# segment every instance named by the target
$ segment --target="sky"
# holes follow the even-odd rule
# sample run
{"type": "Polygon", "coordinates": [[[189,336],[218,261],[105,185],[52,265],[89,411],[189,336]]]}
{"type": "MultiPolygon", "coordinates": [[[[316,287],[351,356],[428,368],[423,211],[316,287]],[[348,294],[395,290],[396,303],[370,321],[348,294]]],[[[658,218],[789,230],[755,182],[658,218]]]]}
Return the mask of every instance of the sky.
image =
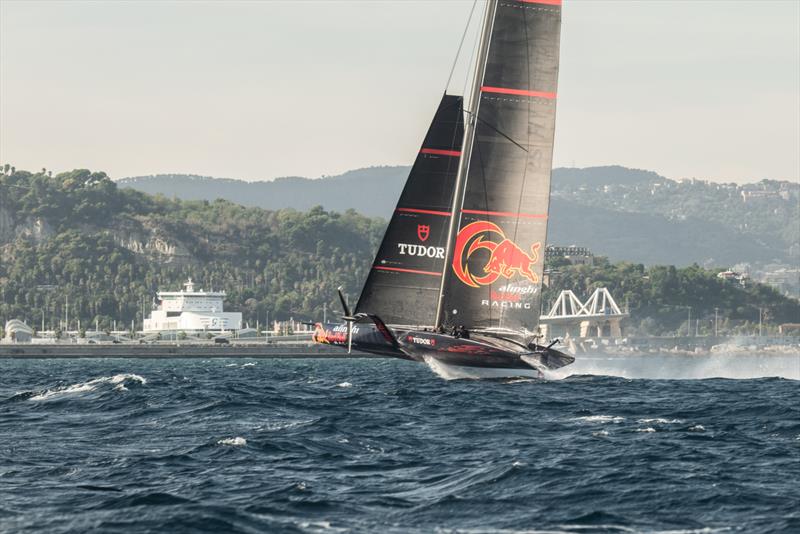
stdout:
{"type": "MultiPolygon", "coordinates": [[[[255,180],[287,176],[317,177],[373,165],[403,165],[412,163],[439,100],[473,4],[472,0],[173,2],[0,1],[0,162],[31,170],[87,168],[106,172],[113,178],[164,173],[182,173],[255,180]]],[[[583,167],[615,164],[656,171],[672,179],[691,178],[744,183],[766,178],[800,181],[800,1],[640,1],[564,0],[554,166],[583,167]]],[[[457,68],[450,90],[457,93],[463,86],[466,69],[457,68]]],[[[461,58],[470,56],[474,32],[469,31],[461,58]]]]}

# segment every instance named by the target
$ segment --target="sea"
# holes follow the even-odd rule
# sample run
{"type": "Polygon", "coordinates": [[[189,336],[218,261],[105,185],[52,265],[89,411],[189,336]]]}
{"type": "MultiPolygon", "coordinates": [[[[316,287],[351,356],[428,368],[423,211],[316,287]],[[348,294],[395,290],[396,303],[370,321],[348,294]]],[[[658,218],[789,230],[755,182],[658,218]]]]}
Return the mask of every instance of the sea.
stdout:
{"type": "Polygon", "coordinates": [[[0,532],[337,533],[631,533],[800,532],[800,355],[691,357],[649,355],[645,357],[583,356],[571,367],[540,380],[445,380],[420,363],[386,359],[211,359],[207,360],[87,359],[0,360],[0,532]]]}

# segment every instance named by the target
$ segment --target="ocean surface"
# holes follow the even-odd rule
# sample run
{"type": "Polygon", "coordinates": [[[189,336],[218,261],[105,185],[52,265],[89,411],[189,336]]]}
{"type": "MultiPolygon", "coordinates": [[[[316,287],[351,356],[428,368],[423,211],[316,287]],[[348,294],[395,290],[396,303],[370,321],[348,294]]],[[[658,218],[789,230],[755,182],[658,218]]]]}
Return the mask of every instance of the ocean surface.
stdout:
{"type": "Polygon", "coordinates": [[[446,381],[422,364],[393,360],[0,360],[0,532],[438,532],[442,533],[587,532],[800,532],[800,356],[719,358],[650,356],[643,358],[582,357],[571,370],[545,380],[446,381]]]}

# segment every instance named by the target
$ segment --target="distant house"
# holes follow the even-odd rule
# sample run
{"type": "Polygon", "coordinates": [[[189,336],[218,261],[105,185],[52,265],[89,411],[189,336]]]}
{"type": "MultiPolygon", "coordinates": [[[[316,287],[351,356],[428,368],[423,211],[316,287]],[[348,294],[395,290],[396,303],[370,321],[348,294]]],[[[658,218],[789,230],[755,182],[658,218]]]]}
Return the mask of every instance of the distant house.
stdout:
{"type": "Polygon", "coordinates": [[[717,274],[717,277],[724,280],[737,282],[741,285],[744,286],[749,277],[746,273],[742,273],[731,270],[727,270],[721,272],[717,274]]]}
{"type": "Polygon", "coordinates": [[[800,336],[800,323],[787,323],[779,325],[779,333],[782,335],[800,336]]]}

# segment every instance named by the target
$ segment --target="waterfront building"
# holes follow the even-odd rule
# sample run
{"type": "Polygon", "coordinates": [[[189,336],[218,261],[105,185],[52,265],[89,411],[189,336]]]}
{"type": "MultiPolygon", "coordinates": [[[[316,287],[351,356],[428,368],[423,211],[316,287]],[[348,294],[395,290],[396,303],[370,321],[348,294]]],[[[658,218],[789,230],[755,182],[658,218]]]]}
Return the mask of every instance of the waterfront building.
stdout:
{"type": "Polygon", "coordinates": [[[33,336],[33,329],[23,322],[17,319],[10,319],[5,325],[4,332],[5,330],[5,341],[10,342],[30,342],[33,336]]]}
{"type": "Polygon", "coordinates": [[[560,258],[564,258],[572,265],[593,265],[593,255],[589,249],[585,247],[581,247],[573,245],[569,246],[561,246],[547,245],[545,252],[546,259],[560,258]]]}
{"type": "Polygon", "coordinates": [[[226,293],[222,291],[204,291],[200,289],[196,290],[190,277],[182,290],[173,292],[158,292],[156,304],[149,319],[145,319],[143,328],[144,332],[185,331],[219,331],[240,330],[242,323],[242,314],[238,312],[225,312],[223,306],[226,293]]]}

